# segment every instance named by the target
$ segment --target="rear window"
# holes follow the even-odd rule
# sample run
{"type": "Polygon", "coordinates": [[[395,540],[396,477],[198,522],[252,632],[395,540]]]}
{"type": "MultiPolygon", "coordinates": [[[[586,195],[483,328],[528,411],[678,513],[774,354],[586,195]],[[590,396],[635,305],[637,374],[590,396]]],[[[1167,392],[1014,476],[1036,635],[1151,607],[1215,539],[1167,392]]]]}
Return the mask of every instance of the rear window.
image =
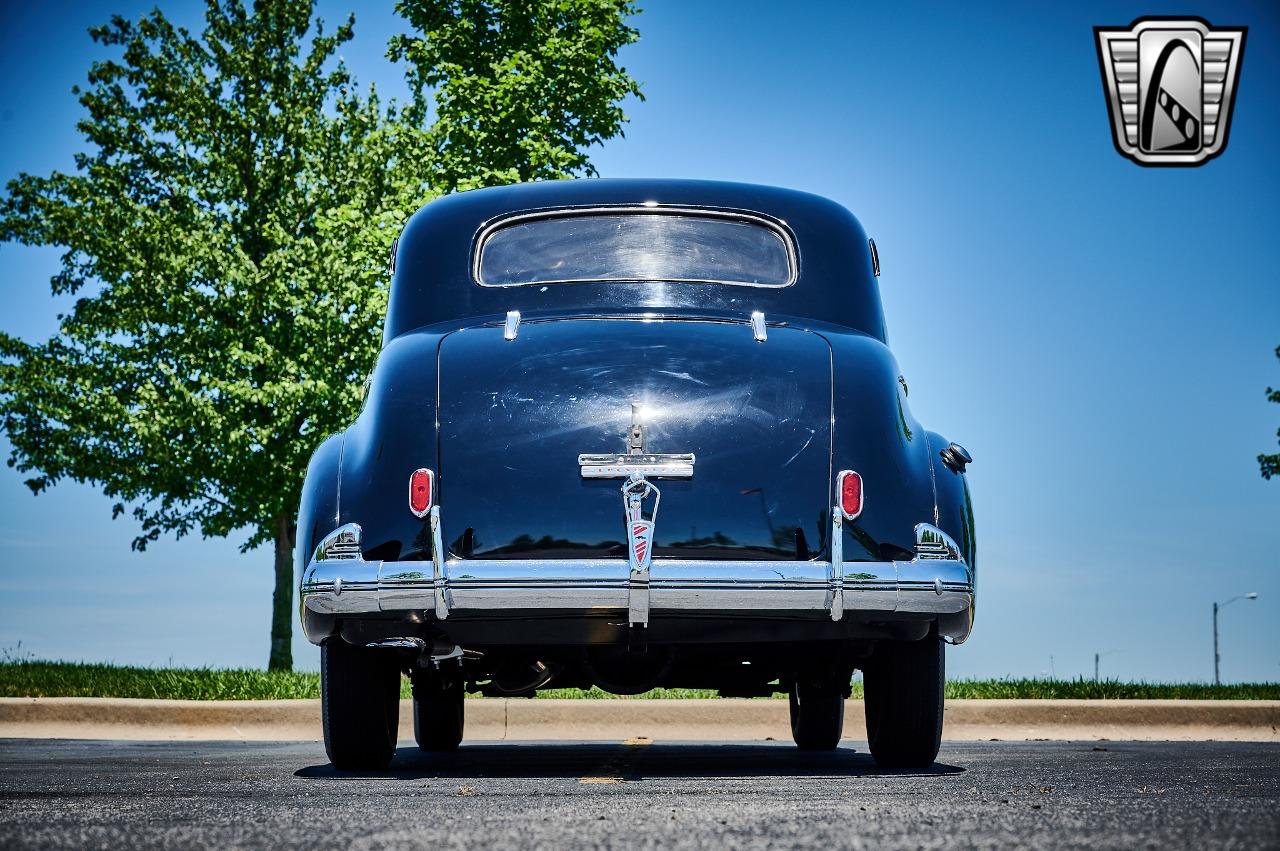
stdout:
{"type": "Polygon", "coordinates": [[[610,211],[523,218],[498,225],[482,237],[476,264],[476,279],[483,286],[497,286],[606,281],[631,282],[662,281],[703,282],[775,287],[789,286],[795,279],[795,253],[788,234],[768,220],[745,215],[711,214],[700,211],[610,211]]]}

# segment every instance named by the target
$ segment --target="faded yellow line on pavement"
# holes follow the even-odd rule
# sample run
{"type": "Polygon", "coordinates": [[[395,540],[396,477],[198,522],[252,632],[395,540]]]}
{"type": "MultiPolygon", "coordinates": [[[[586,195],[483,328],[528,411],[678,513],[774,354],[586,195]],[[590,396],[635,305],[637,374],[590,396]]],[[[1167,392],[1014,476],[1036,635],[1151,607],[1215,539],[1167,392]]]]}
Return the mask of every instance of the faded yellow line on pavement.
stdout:
{"type": "Polygon", "coordinates": [[[626,739],[622,743],[626,748],[591,774],[581,777],[579,781],[582,784],[615,784],[623,781],[627,774],[631,773],[635,759],[639,756],[641,748],[652,744],[652,737],[640,736],[626,739]]]}

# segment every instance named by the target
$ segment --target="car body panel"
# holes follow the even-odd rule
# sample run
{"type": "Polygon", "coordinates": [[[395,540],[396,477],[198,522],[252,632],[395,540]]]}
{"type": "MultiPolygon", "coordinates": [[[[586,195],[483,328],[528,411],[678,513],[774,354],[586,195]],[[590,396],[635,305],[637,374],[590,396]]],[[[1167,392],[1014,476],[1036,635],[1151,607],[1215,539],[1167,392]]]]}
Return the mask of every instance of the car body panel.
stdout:
{"type": "Polygon", "coordinates": [[[579,471],[579,454],[623,452],[634,403],[641,407],[649,452],[695,454],[695,474],[688,480],[659,481],[662,508],[655,527],[654,557],[809,560],[825,550],[829,493],[831,388],[829,347],[821,335],[785,328],[773,329],[767,344],[758,344],[744,325],[719,322],[566,319],[522,324],[518,339],[504,343],[498,328],[469,329],[446,336],[440,354],[440,494],[449,507],[442,521],[450,558],[592,558],[625,556],[619,480],[582,478],[579,471]]]}

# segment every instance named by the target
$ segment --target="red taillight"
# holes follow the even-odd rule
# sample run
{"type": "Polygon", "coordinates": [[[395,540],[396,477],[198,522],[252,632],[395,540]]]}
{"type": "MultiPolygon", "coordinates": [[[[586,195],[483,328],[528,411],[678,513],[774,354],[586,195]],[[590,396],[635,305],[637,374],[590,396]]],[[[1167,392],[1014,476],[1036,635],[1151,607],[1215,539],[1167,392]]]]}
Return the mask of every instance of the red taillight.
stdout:
{"type": "Polygon", "coordinates": [[[859,474],[853,471],[846,470],[839,473],[837,480],[837,490],[840,507],[845,518],[850,519],[856,518],[861,513],[863,506],[863,489],[862,480],[859,474]]]}
{"type": "Polygon", "coordinates": [[[414,471],[411,475],[409,487],[409,504],[411,512],[418,517],[424,517],[432,507],[434,486],[434,473],[428,469],[422,468],[414,471]]]}

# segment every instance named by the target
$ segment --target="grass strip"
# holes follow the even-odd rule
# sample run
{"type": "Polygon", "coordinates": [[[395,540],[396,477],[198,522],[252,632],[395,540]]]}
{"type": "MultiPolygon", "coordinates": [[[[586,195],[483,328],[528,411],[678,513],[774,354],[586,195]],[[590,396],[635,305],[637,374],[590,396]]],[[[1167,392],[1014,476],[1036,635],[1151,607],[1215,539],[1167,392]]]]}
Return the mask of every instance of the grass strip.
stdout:
{"type": "Polygon", "coordinates": [[[319,674],[303,672],[272,672],[248,669],[176,668],[148,668],[105,664],[38,661],[0,662],[0,697],[100,697],[199,700],[255,700],[317,698],[319,694],[319,674]]]}
{"type": "MultiPolygon", "coordinates": [[[[251,669],[182,668],[149,668],[105,664],[25,660],[0,662],[0,697],[94,697],[211,700],[316,699],[319,695],[319,673],[310,672],[273,672],[251,669]]],[[[1280,683],[1251,683],[1217,686],[1195,683],[1172,683],[1006,678],[953,680],[945,685],[948,699],[1211,699],[1280,700],[1280,683]]],[[[658,688],[636,696],[622,697],[596,689],[551,689],[539,692],[537,698],[587,699],[681,699],[718,697],[717,691],[708,689],[658,688]]],[[[853,681],[853,697],[862,698],[862,681],[853,681]]],[[[402,682],[402,697],[409,697],[408,680],[402,682]]]]}

